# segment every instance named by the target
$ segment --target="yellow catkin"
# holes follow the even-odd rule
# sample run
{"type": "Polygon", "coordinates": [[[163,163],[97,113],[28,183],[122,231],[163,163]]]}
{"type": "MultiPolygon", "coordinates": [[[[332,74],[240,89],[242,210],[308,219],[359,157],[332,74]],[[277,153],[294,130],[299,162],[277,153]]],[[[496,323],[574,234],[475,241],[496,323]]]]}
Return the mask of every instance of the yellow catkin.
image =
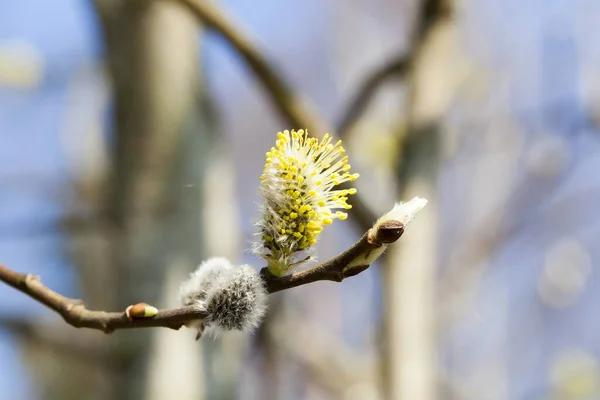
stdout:
{"type": "Polygon", "coordinates": [[[276,146],[266,153],[266,161],[263,174],[260,179],[264,206],[262,219],[259,223],[261,240],[259,253],[268,261],[271,272],[281,276],[294,265],[294,253],[306,250],[314,244],[324,225],[329,225],[336,219],[343,220],[347,218],[347,214],[341,211],[331,212],[335,209],[350,209],[351,205],[347,203],[348,195],[356,194],[356,189],[334,190],[335,186],[358,178],[359,174],[350,174],[351,167],[340,141],[333,144],[332,139],[327,133],[322,140],[309,137],[305,130],[285,131],[277,133],[276,146]]]}

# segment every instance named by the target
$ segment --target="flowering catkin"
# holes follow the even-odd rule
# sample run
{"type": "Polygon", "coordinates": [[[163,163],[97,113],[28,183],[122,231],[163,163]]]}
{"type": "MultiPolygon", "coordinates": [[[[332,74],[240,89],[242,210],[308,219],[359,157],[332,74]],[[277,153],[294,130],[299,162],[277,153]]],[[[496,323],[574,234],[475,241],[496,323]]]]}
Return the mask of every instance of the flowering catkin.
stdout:
{"type": "Polygon", "coordinates": [[[205,326],[223,330],[239,330],[250,331],[259,325],[266,309],[267,294],[259,275],[250,265],[234,266],[225,258],[212,258],[202,263],[180,287],[180,300],[184,306],[194,306],[208,314],[204,320],[189,324],[201,331],[205,326]]]}
{"type": "Polygon", "coordinates": [[[276,144],[266,155],[266,163],[261,179],[260,192],[263,198],[262,219],[258,222],[260,239],[254,250],[267,260],[269,271],[277,276],[283,275],[302,259],[297,254],[311,248],[315,243],[324,226],[332,223],[334,219],[344,220],[348,215],[344,212],[331,210],[338,209],[350,209],[351,205],[347,203],[348,195],[355,194],[357,189],[331,190],[345,181],[354,181],[359,175],[349,173],[350,167],[340,140],[334,144],[327,133],[321,141],[315,138],[309,138],[305,130],[290,131],[278,132],[276,144]]]}

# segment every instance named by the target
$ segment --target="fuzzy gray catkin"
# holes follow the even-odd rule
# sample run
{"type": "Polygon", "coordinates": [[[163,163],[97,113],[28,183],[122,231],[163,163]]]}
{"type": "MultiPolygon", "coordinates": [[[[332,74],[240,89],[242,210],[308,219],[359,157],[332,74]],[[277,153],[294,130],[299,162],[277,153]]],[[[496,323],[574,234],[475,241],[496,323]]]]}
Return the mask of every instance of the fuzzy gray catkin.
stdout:
{"type": "Polygon", "coordinates": [[[180,287],[180,301],[187,306],[194,306],[208,314],[207,318],[197,324],[190,324],[200,330],[204,327],[203,325],[220,330],[237,330],[250,331],[258,326],[266,310],[267,294],[261,279],[255,269],[248,265],[234,266],[227,260],[223,258],[212,258],[202,263],[180,287]]]}
{"type": "Polygon", "coordinates": [[[206,299],[206,309],[209,314],[208,322],[224,330],[239,330],[250,331],[258,326],[266,310],[266,304],[267,294],[261,279],[255,269],[247,265],[243,265],[218,276],[211,287],[207,292],[206,299]]]}

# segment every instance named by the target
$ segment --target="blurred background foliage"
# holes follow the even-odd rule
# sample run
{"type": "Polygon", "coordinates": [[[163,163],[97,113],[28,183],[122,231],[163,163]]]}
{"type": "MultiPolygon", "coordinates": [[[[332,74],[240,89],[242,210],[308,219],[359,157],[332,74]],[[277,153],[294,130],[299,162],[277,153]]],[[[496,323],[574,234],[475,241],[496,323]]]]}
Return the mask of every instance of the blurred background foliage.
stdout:
{"type": "Polygon", "coordinates": [[[600,399],[600,325],[597,321],[600,246],[594,245],[600,229],[597,207],[600,197],[599,85],[600,43],[595,32],[600,19],[600,2],[593,0],[436,0],[222,1],[216,4],[198,0],[127,1],[107,0],[0,0],[0,262],[19,271],[39,274],[51,289],[84,299],[90,308],[116,310],[143,300],[162,308],[177,307],[177,284],[204,258],[217,255],[263,267],[248,251],[257,217],[257,186],[265,156],[278,130],[309,127],[296,126],[233,46],[190,11],[189,3],[214,7],[260,50],[285,80],[316,137],[328,131],[345,139],[361,197],[347,220],[325,231],[317,247],[320,260],[334,256],[356,240],[394,201],[419,195],[431,203],[380,263],[342,284],[317,283],[271,296],[269,316],[254,336],[233,333],[195,343],[193,331],[141,330],[111,334],[75,329],[24,295],[0,285],[0,383],[2,399],[399,399],[422,400],[445,399],[600,399]]]}

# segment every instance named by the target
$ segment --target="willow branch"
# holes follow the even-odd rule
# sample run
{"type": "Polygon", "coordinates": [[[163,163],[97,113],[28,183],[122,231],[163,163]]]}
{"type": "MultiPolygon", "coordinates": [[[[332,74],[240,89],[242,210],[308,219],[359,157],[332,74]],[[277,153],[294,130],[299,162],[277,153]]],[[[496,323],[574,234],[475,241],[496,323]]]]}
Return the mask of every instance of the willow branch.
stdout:
{"type": "Polygon", "coordinates": [[[261,52],[258,46],[250,40],[249,36],[242,32],[235,23],[229,20],[216,4],[205,0],[177,0],[191,12],[206,26],[219,34],[236,50],[270,95],[273,104],[286,121],[295,129],[307,129],[311,132],[321,132],[328,131],[324,122],[316,115],[310,112],[301,96],[297,94],[273,65],[261,52]]]}
{"type": "MultiPolygon", "coordinates": [[[[90,310],[86,308],[82,300],[70,298],[57,293],[42,284],[38,276],[30,274],[22,274],[12,270],[0,264],[0,280],[12,287],[28,295],[35,300],[61,315],[68,324],[78,328],[88,328],[100,330],[106,333],[110,333],[117,329],[163,327],[177,329],[189,322],[206,318],[207,314],[194,307],[185,307],[177,309],[159,311],[155,316],[143,318],[131,318],[124,312],[111,312],[90,310]]],[[[356,265],[351,262],[358,258],[367,259],[369,252],[380,248],[399,239],[405,230],[401,222],[395,221],[387,221],[380,226],[374,238],[371,229],[356,243],[338,256],[304,271],[281,277],[276,277],[270,274],[266,268],[260,272],[269,294],[322,280],[326,280],[340,282],[344,279],[358,274],[367,269],[369,265],[356,265]]]]}
{"type": "Polygon", "coordinates": [[[178,329],[185,323],[191,320],[205,318],[206,314],[193,307],[186,307],[178,309],[159,311],[157,315],[151,318],[128,318],[125,312],[109,312],[88,310],[81,300],[66,297],[55,292],[42,284],[38,276],[30,274],[24,274],[18,273],[0,264],[0,280],[18,290],[24,293],[58,313],[69,324],[78,328],[88,328],[101,330],[106,333],[110,333],[117,329],[159,327],[178,329]]]}

